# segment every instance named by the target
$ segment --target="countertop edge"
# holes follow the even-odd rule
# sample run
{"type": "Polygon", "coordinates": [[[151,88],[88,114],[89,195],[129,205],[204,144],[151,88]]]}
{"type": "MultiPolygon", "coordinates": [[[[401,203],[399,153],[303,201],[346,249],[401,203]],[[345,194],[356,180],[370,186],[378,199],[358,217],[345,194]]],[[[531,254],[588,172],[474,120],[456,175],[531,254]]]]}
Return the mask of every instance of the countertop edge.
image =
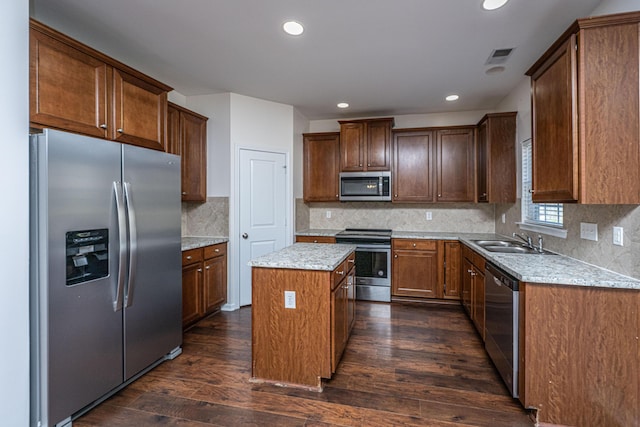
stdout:
{"type": "Polygon", "coordinates": [[[228,237],[218,236],[182,236],[181,241],[181,250],[183,251],[200,248],[217,244],[224,243],[229,241],[228,237]]]}

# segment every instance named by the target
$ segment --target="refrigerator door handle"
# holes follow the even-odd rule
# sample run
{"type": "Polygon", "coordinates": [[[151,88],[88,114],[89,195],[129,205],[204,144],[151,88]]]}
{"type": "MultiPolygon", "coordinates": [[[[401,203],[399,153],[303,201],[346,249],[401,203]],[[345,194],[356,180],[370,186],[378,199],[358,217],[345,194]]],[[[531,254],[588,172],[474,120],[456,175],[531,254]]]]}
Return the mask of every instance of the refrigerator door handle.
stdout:
{"type": "Polygon", "coordinates": [[[126,223],[124,200],[121,184],[114,181],[113,184],[114,195],[116,204],[119,240],[119,257],[117,281],[116,292],[113,302],[114,313],[123,309],[123,297],[125,276],[127,244],[126,223]]]}
{"type": "Polygon", "coordinates": [[[123,183],[129,229],[129,270],[127,288],[124,300],[125,304],[125,307],[130,307],[133,302],[133,294],[136,276],[137,258],[137,231],[135,210],[132,202],[131,191],[131,185],[128,181],[123,183]]]}

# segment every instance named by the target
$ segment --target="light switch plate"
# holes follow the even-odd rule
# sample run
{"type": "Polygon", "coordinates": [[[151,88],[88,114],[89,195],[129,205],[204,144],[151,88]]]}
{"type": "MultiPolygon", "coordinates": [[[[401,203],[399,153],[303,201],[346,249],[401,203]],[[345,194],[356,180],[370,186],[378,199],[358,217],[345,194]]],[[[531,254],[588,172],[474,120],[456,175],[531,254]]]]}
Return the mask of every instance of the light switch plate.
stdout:
{"type": "Polygon", "coordinates": [[[624,235],[622,227],[613,227],[613,243],[614,245],[623,246],[623,235],[624,235]]]}
{"type": "Polygon", "coordinates": [[[326,218],[329,219],[332,217],[332,212],[328,210],[326,212],[326,218]]]}
{"type": "Polygon", "coordinates": [[[587,240],[598,241],[598,237],[597,224],[589,223],[580,223],[580,238],[587,240]]]}

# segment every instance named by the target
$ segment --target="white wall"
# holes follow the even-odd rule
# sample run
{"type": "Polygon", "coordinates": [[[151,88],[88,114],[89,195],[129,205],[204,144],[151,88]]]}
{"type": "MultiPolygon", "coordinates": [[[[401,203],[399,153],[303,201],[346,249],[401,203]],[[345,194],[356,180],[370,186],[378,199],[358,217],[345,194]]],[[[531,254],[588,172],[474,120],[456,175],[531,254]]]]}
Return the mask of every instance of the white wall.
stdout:
{"type": "Polygon", "coordinates": [[[2,155],[0,159],[0,176],[4,205],[0,212],[1,233],[0,238],[0,335],[2,350],[0,354],[0,424],[8,426],[27,426],[29,421],[29,283],[28,224],[29,210],[28,111],[28,72],[28,28],[29,0],[2,1],[0,17],[0,51],[4,63],[0,70],[0,80],[6,82],[0,102],[0,127],[2,131],[2,155]]]}
{"type": "MultiPolygon", "coordinates": [[[[239,205],[239,184],[237,174],[237,154],[239,149],[243,148],[285,153],[287,157],[287,163],[290,171],[294,149],[294,110],[292,106],[230,93],[230,168],[231,191],[229,203],[229,252],[230,279],[228,299],[225,309],[236,309],[239,305],[240,286],[239,279],[239,205]]],[[[289,205],[287,209],[287,245],[293,242],[293,223],[294,201],[292,196],[293,180],[293,173],[289,173],[287,179],[287,199],[289,205]]]]}
{"type": "Polygon", "coordinates": [[[303,135],[301,134],[308,132],[309,126],[309,120],[301,113],[296,109],[294,112],[294,141],[293,164],[294,187],[293,189],[294,199],[303,198],[303,182],[302,178],[303,174],[303,135]]]}

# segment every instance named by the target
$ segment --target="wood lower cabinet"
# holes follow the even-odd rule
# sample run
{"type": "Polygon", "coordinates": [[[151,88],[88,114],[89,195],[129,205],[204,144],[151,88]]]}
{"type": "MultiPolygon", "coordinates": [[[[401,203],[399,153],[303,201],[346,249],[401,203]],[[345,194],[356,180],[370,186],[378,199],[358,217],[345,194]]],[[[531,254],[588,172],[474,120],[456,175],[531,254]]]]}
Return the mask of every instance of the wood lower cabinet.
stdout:
{"type": "Polygon", "coordinates": [[[474,251],[463,245],[462,252],[462,264],[463,268],[462,281],[461,303],[469,315],[484,342],[485,336],[485,259],[474,251]]]}
{"type": "Polygon", "coordinates": [[[226,242],[214,245],[183,251],[182,256],[182,318],[183,328],[187,328],[208,315],[218,311],[226,301],[227,295],[227,269],[226,242]]]}
{"type": "Polygon", "coordinates": [[[440,130],[436,131],[435,183],[436,187],[436,202],[475,202],[475,173],[474,136],[474,127],[462,128],[440,130]]]}
{"type": "Polygon", "coordinates": [[[427,298],[438,298],[438,260],[437,241],[433,240],[405,239],[392,239],[392,296],[427,298]]]}
{"type": "Polygon", "coordinates": [[[505,113],[495,113],[485,115],[478,124],[476,144],[477,182],[477,201],[492,203],[514,203],[516,199],[516,154],[515,150],[516,140],[516,112],[509,112],[505,113]]]}
{"type": "Polygon", "coordinates": [[[461,277],[460,273],[461,261],[461,247],[458,241],[447,241],[416,239],[392,239],[392,296],[397,297],[444,299],[460,299],[461,277]]]}
{"type": "Polygon", "coordinates": [[[181,183],[182,201],[189,201],[206,202],[206,185],[207,175],[206,171],[207,145],[207,136],[206,125],[208,118],[172,103],[168,103],[168,144],[167,151],[181,156],[181,183]]]}
{"type": "Polygon", "coordinates": [[[303,197],[305,202],[324,202],[339,201],[340,143],[340,133],[336,132],[331,132],[327,133],[311,133],[303,134],[303,197]]]}
{"type": "Polygon", "coordinates": [[[576,202],[586,204],[640,204],[640,60],[640,40],[638,34],[640,23],[640,12],[578,19],[525,74],[531,76],[532,94],[532,193],[533,202],[576,202]]]}
{"type": "Polygon", "coordinates": [[[332,243],[332,244],[336,243],[336,238],[331,236],[296,236],[296,242],[301,243],[332,243]]]}
{"type": "Polygon", "coordinates": [[[640,354],[638,340],[640,333],[640,290],[553,284],[520,283],[519,296],[520,317],[519,366],[519,398],[525,408],[537,408],[537,421],[551,425],[592,426],[637,426],[640,421],[640,354]]]}
{"type": "Polygon", "coordinates": [[[164,151],[166,144],[166,121],[167,93],[171,88],[67,36],[31,19],[30,24],[30,125],[35,128],[49,127],[164,151]]]}
{"type": "Polygon", "coordinates": [[[394,121],[392,117],[382,119],[371,119],[340,121],[340,167],[342,172],[383,171],[389,171],[391,166],[391,131],[394,121]]]}
{"type": "Polygon", "coordinates": [[[336,371],[338,364],[343,353],[355,321],[355,272],[354,263],[346,262],[333,273],[339,274],[339,278],[334,278],[334,287],[331,293],[331,328],[332,332],[331,349],[331,364],[332,374],[336,371]]]}

